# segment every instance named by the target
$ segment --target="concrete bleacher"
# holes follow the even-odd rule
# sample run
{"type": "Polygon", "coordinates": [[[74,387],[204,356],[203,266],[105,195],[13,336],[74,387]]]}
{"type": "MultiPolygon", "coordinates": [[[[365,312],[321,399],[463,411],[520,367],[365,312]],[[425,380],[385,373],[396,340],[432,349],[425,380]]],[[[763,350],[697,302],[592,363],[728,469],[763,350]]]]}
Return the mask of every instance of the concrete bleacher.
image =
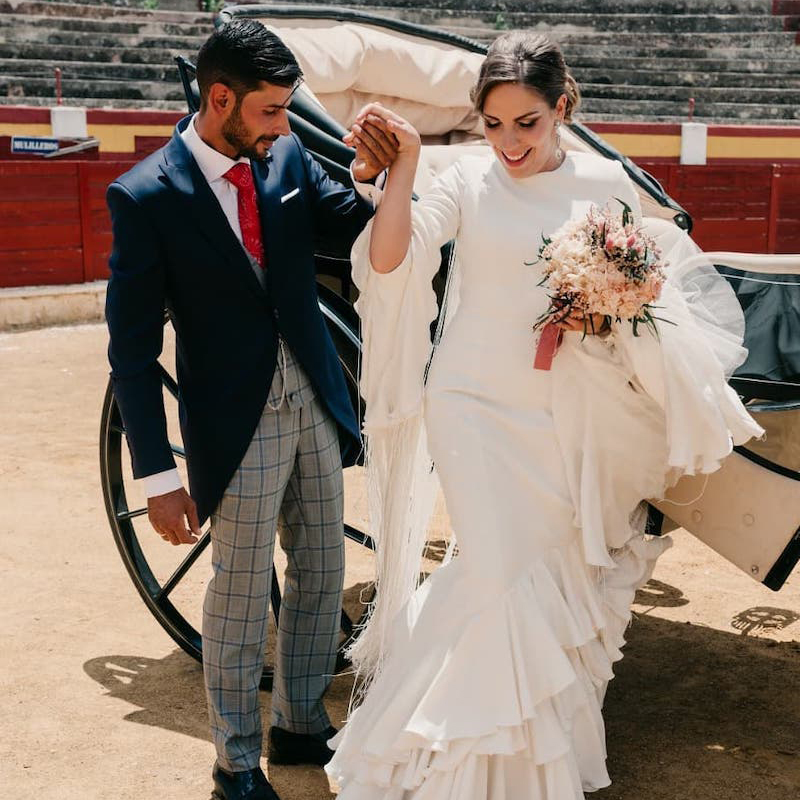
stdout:
{"type": "MultiPolygon", "coordinates": [[[[800,123],[800,45],[796,44],[800,3],[796,0],[708,0],[502,0],[403,0],[349,0],[327,5],[341,5],[443,28],[486,43],[508,28],[527,28],[544,31],[560,41],[585,95],[583,119],[666,120],[686,119],[689,97],[696,99],[695,118],[705,121],[800,123]]],[[[83,4],[37,0],[0,0],[0,104],[52,105],[54,94],[53,67],[61,67],[64,98],[90,107],[109,106],[120,108],[185,108],[172,57],[178,54],[192,57],[213,27],[213,14],[192,10],[192,0],[159,0],[159,10],[149,11],[138,5],[101,3],[83,4]]]]}
{"type": "Polygon", "coordinates": [[[62,70],[62,92],[66,102],[92,107],[160,109],[184,109],[186,105],[174,60],[176,54],[192,58],[212,30],[214,15],[210,12],[144,9],[140,6],[113,5],[109,3],[82,3],[0,0],[0,104],[52,105],[55,97],[54,68],[62,70]]]}

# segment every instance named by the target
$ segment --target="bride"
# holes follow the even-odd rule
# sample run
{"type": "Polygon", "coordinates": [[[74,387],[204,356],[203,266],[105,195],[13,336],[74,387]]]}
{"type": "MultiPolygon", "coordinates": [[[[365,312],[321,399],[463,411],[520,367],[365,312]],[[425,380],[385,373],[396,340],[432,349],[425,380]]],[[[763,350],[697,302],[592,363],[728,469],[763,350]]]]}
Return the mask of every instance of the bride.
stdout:
{"type": "MultiPolygon", "coordinates": [[[[609,784],[601,707],[614,662],[620,658],[635,589],[649,578],[655,560],[670,542],[643,536],[635,513],[643,498],[659,496],[681,475],[713,471],[736,444],[762,433],[726,382],[726,375],[745,357],[740,343],[697,309],[712,297],[735,305],[732,293],[688,293],[680,265],[698,251],[683,233],[676,235],[661,301],[659,333],[633,336],[630,324],[590,320],[562,317],[563,342],[548,371],[532,369],[537,340],[531,326],[550,303],[536,258],[542,238],[595,205],[623,199],[642,223],[638,195],[620,164],[592,154],[562,152],[558,131],[579,105],[579,91],[555,43],[520,31],[502,36],[490,48],[473,91],[473,103],[482,115],[490,152],[461,157],[413,207],[411,194],[420,151],[420,137],[408,122],[377,104],[363,110],[349,140],[374,147],[392,137],[399,147],[373,220],[354,245],[352,259],[364,339],[362,389],[366,402],[365,436],[378,491],[379,547],[403,554],[418,497],[406,466],[428,452],[438,474],[459,548],[456,556],[434,574],[387,620],[379,605],[363,639],[380,654],[354,653],[356,664],[374,675],[362,702],[332,744],[337,750],[326,769],[341,789],[340,800],[572,800],[609,784]],[[430,326],[438,311],[431,282],[439,267],[441,245],[456,240],[457,298],[449,301],[447,326],[431,361],[430,326]]],[[[391,594],[395,574],[386,558],[378,592],[391,594]]],[[[412,545],[409,561],[415,574],[420,556],[412,545]]]]}

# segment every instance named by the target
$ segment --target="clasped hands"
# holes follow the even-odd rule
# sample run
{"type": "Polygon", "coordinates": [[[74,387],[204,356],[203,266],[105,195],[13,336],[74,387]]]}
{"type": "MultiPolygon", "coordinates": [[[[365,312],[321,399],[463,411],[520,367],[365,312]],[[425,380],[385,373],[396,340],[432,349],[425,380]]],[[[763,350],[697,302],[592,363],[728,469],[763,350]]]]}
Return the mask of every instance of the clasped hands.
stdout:
{"type": "Polygon", "coordinates": [[[352,168],[354,178],[360,182],[367,182],[372,180],[384,170],[397,163],[408,163],[415,171],[420,149],[420,135],[412,125],[404,119],[379,103],[370,103],[360,110],[349,131],[343,138],[344,142],[356,150],[352,168]]]}

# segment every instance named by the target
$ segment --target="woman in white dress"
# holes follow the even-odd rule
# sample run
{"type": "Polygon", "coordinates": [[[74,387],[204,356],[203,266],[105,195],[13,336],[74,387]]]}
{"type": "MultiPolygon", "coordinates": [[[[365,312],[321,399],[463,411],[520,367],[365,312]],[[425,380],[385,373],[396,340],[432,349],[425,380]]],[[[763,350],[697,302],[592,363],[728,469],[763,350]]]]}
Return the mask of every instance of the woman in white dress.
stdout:
{"type": "MultiPolygon", "coordinates": [[[[543,237],[595,205],[622,198],[642,220],[637,193],[620,164],[594,155],[560,151],[559,129],[579,103],[577,88],[557,47],[544,38],[516,32],[499,38],[490,49],[474,91],[474,103],[483,116],[491,152],[460,158],[412,208],[411,197],[420,139],[409,123],[380,106],[368,107],[353,130],[353,139],[393,134],[400,145],[374,219],[353,247],[353,264],[364,338],[362,389],[368,405],[364,434],[387,483],[392,459],[414,459],[414,431],[423,436],[439,475],[459,554],[436,572],[412,595],[380,640],[381,658],[366,697],[333,743],[337,751],[326,769],[341,789],[340,800],[573,800],[609,784],[601,707],[614,662],[620,658],[635,589],[649,578],[654,561],[669,542],[644,537],[631,520],[642,499],[660,495],[680,474],[714,471],[733,445],[761,433],[728,386],[724,375],[744,356],[740,346],[693,316],[674,278],[664,288],[661,314],[678,323],[633,338],[629,324],[592,321],[598,334],[583,336],[583,319],[563,319],[564,341],[548,372],[531,368],[537,341],[531,325],[549,305],[536,257],[543,237]],[[459,298],[424,380],[431,347],[428,327],[438,311],[431,281],[440,264],[440,246],[456,239],[459,298]]],[[[383,486],[383,518],[407,518],[408,481],[393,512],[389,496],[398,486],[383,486]]],[[[695,252],[687,238],[679,246],[695,252]]]]}

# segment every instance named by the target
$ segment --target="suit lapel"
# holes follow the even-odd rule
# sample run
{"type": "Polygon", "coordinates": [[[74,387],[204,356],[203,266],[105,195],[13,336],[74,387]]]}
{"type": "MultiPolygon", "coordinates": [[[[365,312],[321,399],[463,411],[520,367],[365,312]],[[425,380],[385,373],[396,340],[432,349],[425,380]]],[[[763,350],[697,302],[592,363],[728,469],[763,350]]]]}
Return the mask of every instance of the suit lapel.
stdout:
{"type": "Polygon", "coordinates": [[[268,285],[273,288],[280,279],[283,260],[280,255],[279,240],[283,227],[281,221],[283,209],[280,200],[281,188],[279,170],[273,163],[271,153],[265,160],[254,163],[254,172],[263,240],[265,249],[268,285]]]}
{"type": "Polygon", "coordinates": [[[184,214],[194,221],[196,232],[210,243],[216,252],[247,287],[262,299],[267,298],[239,241],[233,231],[213,192],[180,136],[179,131],[184,128],[182,119],[165,150],[165,161],[160,168],[180,200],[184,214]]]}

